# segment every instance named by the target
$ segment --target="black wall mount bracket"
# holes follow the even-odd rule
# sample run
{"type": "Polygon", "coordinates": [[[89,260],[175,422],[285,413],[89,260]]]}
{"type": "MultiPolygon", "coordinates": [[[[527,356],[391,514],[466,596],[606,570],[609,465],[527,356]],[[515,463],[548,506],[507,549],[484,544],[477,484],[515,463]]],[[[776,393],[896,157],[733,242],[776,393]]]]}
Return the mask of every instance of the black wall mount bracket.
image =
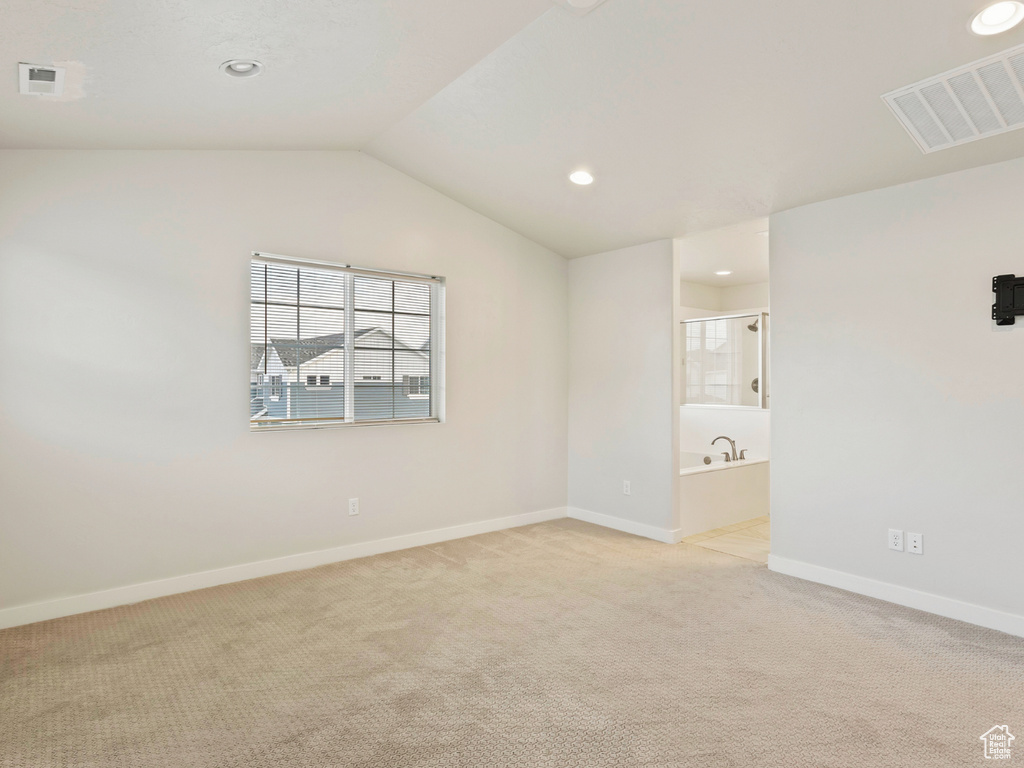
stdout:
{"type": "Polygon", "coordinates": [[[998,326],[1015,325],[1015,316],[1024,315],[1024,278],[1010,274],[993,277],[992,289],[995,294],[995,302],[992,306],[992,317],[998,326]]]}

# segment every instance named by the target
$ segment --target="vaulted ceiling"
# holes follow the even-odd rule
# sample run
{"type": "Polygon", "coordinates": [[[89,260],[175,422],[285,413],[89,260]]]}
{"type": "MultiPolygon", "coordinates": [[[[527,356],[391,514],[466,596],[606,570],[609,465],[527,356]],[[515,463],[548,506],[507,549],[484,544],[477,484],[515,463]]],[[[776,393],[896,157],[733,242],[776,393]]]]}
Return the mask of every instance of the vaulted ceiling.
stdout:
{"type": "Polygon", "coordinates": [[[608,0],[586,16],[577,17],[547,0],[213,0],[6,0],[0,10],[0,68],[9,71],[8,86],[0,89],[0,148],[360,149],[565,256],[572,257],[745,221],[798,205],[1024,155],[1024,130],[923,156],[878,98],[885,92],[1024,42],[1024,28],[985,39],[967,33],[967,21],[985,3],[974,0],[777,0],[773,2],[723,3],[719,0],[608,0]],[[68,93],[60,100],[18,96],[15,78],[17,62],[68,65],[68,93]],[[230,79],[217,70],[222,60],[257,57],[267,70],[252,80],[230,79]],[[596,176],[594,185],[579,188],[566,180],[569,171],[583,167],[596,176]]]}

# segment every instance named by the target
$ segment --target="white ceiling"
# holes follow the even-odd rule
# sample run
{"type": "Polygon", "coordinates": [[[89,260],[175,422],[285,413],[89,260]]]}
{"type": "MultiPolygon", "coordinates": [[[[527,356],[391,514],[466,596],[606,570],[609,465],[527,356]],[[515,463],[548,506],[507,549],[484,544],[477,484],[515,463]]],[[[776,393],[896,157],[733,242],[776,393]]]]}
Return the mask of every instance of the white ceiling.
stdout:
{"type": "Polygon", "coordinates": [[[10,75],[0,93],[0,147],[99,148],[357,149],[432,96],[552,6],[548,0],[149,0],[0,0],[0,68],[10,75]],[[13,77],[18,61],[30,63],[79,62],[84,69],[84,98],[60,102],[19,95],[13,77]],[[266,65],[265,73],[252,80],[229,79],[217,67],[231,58],[256,58],[266,65]]]}
{"type": "Polygon", "coordinates": [[[678,250],[680,266],[680,277],[683,281],[719,287],[761,283],[769,281],[769,218],[759,218],[728,227],[691,234],[678,240],[678,250]],[[731,271],[729,276],[717,276],[716,271],[731,271]]]}
{"type": "Polygon", "coordinates": [[[794,0],[724,4],[719,0],[608,0],[583,18],[544,0],[306,0],[299,2],[220,0],[4,0],[0,25],[0,65],[9,71],[8,88],[0,88],[0,147],[361,149],[565,256],[571,257],[743,222],[794,206],[1024,155],[1024,130],[923,156],[878,97],[888,91],[1024,42],[1024,27],[992,39],[967,33],[966,22],[985,0],[860,0],[853,2],[794,0]],[[68,78],[83,76],[83,97],[57,102],[16,95],[16,63],[74,62],[68,78]],[[226,78],[216,66],[231,57],[259,57],[267,66],[265,74],[250,81],[226,78]],[[591,169],[598,181],[578,188],[565,178],[577,166],[591,169]]]}

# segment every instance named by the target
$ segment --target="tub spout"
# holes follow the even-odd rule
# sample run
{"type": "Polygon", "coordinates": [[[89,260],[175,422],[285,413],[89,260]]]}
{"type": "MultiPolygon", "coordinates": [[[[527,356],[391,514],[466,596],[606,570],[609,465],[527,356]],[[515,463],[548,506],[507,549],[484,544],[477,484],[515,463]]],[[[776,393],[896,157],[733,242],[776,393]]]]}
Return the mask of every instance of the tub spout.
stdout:
{"type": "Polygon", "coordinates": [[[713,446],[718,440],[723,439],[727,440],[730,444],[731,448],[731,460],[735,461],[739,458],[737,454],[735,441],[730,438],[726,436],[718,436],[712,442],[713,446]]]}

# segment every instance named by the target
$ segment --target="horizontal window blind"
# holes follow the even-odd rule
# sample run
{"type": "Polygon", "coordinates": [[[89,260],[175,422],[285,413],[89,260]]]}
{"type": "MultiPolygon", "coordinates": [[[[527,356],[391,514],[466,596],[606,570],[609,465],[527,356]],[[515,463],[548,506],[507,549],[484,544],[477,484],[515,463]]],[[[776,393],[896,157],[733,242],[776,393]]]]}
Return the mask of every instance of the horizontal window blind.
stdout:
{"type": "Polygon", "coordinates": [[[250,266],[251,309],[250,424],[253,429],[303,425],[318,426],[382,422],[439,420],[440,339],[443,278],[388,272],[298,260],[255,253],[250,266]]]}

